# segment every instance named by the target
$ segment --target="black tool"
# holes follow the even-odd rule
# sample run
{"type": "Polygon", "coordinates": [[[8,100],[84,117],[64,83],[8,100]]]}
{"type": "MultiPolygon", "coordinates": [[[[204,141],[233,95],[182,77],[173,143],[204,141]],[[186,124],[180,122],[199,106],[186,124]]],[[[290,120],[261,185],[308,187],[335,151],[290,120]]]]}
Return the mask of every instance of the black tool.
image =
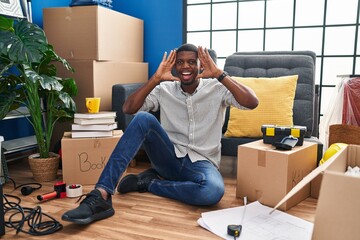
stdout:
{"type": "Polygon", "coordinates": [[[277,142],[273,143],[273,147],[274,146],[279,150],[290,150],[294,147],[295,147],[298,141],[298,138],[294,137],[291,135],[285,137],[280,141],[282,142],[277,142]]]}
{"type": "Polygon", "coordinates": [[[21,189],[20,189],[23,196],[25,196],[29,195],[34,191],[40,189],[42,186],[42,184],[36,182],[26,183],[16,186],[16,184],[14,180],[10,178],[8,179],[13,182],[14,186],[14,189],[17,189],[21,187],[21,189]]]}
{"type": "Polygon", "coordinates": [[[58,182],[54,184],[54,191],[52,192],[41,195],[38,195],[37,198],[39,201],[43,201],[48,200],[55,198],[65,198],[66,196],[66,186],[65,182],[58,182]]]}
{"type": "Polygon", "coordinates": [[[34,191],[41,188],[41,184],[39,183],[29,183],[27,184],[23,184],[19,186],[18,187],[22,186],[21,191],[22,195],[26,196],[31,194],[34,191]],[[28,185],[35,185],[38,187],[33,187],[28,185]]]}
{"type": "Polygon", "coordinates": [[[242,225],[238,225],[230,224],[232,225],[228,225],[227,230],[228,235],[233,236],[234,236],[234,240],[235,239],[240,236],[242,228],[242,225]]]}

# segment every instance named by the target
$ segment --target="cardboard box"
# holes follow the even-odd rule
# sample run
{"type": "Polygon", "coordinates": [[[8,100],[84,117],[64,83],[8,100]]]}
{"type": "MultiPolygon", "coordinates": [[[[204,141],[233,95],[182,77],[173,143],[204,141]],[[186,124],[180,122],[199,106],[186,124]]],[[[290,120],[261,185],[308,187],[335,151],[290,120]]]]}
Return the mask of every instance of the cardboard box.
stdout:
{"type": "Polygon", "coordinates": [[[54,48],[57,54],[66,59],[108,60],[112,60],[136,62],[143,62],[143,20],[132,17],[104,7],[95,5],[95,6],[62,7],[58,8],[47,8],[43,9],[43,27],[49,42],[54,48]]]}
{"type": "Polygon", "coordinates": [[[57,64],[58,68],[58,76],[63,77],[71,77],[75,79],[78,89],[78,95],[74,99],[77,105],[77,112],[87,112],[85,104],[85,97],[101,97],[100,111],[112,111],[112,86],[119,83],[145,83],[148,79],[148,63],[134,62],[103,61],[87,60],[70,60],[69,63],[75,69],[75,73],[72,73],[57,64]]]}
{"type": "Polygon", "coordinates": [[[319,197],[320,191],[323,175],[323,173],[321,173],[317,176],[310,182],[311,190],[310,196],[316,199],[320,198],[319,197]]]}
{"type": "Polygon", "coordinates": [[[319,199],[317,205],[312,239],[317,240],[321,239],[331,240],[344,239],[351,240],[355,240],[359,239],[360,233],[360,206],[359,202],[360,194],[360,177],[349,176],[345,174],[348,166],[354,167],[356,166],[360,166],[360,145],[350,145],[341,150],[325,163],[330,162],[323,174],[323,178],[321,186],[319,199]]]}
{"type": "Polygon", "coordinates": [[[303,144],[304,136],[307,130],[306,126],[294,126],[290,127],[273,125],[261,125],[261,130],[263,134],[263,142],[268,144],[272,144],[276,142],[281,142],[283,138],[288,136],[291,135],[294,137],[298,138],[297,146],[302,146],[303,144]]]}
{"type": "MultiPolygon", "coordinates": [[[[317,159],[317,144],[310,142],[304,142],[303,146],[297,146],[288,151],[281,151],[277,150],[271,145],[263,143],[263,139],[246,144],[239,145],[238,150],[237,181],[237,189],[236,196],[242,198],[246,195],[249,201],[258,201],[267,206],[273,207],[299,182],[310,172],[316,167],[317,159]]],[[[310,184],[303,188],[293,197],[279,207],[282,210],[286,211],[306,198],[310,195],[310,184]]]]}
{"type": "Polygon", "coordinates": [[[122,131],[119,130],[117,134],[112,137],[104,138],[72,138],[70,133],[65,133],[61,141],[62,149],[62,165],[63,181],[69,184],[84,184],[82,185],[96,184],[100,175],[117,143],[122,135],[122,131]]]}

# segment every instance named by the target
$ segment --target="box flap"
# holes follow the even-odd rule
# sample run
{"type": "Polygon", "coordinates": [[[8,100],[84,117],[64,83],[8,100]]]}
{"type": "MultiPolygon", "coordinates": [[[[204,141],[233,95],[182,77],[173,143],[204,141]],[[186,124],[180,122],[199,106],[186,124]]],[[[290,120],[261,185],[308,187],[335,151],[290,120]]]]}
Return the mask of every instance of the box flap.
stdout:
{"type": "Polygon", "coordinates": [[[360,157],[360,145],[350,145],[349,147],[347,163],[348,163],[348,166],[355,167],[360,165],[360,160],[359,155],[360,157]]]}
{"type": "Polygon", "coordinates": [[[348,149],[348,146],[343,148],[336,153],[330,158],[322,164],[320,165],[307,175],[285,195],[283,199],[280,200],[278,204],[274,207],[270,213],[270,214],[275,211],[275,210],[289,199],[309,183],[317,176],[321,173],[325,171],[337,158],[338,156],[348,149]]]}

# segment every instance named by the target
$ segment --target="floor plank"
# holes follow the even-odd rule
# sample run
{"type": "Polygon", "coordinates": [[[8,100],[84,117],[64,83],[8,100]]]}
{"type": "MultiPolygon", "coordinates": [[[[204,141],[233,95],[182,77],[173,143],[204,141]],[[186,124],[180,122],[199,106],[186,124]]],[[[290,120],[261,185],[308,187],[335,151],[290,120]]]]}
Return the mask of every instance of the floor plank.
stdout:
{"type": "MultiPolygon", "coordinates": [[[[40,203],[36,198],[37,194],[42,194],[53,191],[53,186],[55,182],[62,180],[61,175],[61,170],[59,170],[59,178],[53,182],[43,183],[43,189],[37,190],[28,196],[22,196],[19,189],[14,190],[11,182],[7,183],[3,186],[5,194],[12,194],[21,198],[21,206],[33,208],[37,206],[41,207],[43,213],[49,214],[64,226],[61,230],[53,234],[42,236],[41,239],[74,239],[78,240],[99,239],[145,240],[156,239],[184,239],[205,240],[219,239],[219,237],[200,227],[196,222],[203,212],[239,206],[244,205],[241,199],[236,198],[236,176],[228,172],[223,174],[225,183],[225,194],[223,198],[216,206],[208,207],[197,207],[184,204],[148,193],[130,193],[122,195],[116,194],[113,198],[113,205],[116,213],[113,217],[85,226],[81,226],[62,221],[61,216],[64,212],[77,206],[76,199],[71,198],[55,199],[40,203]]],[[[9,176],[15,180],[17,185],[24,183],[34,182],[28,164],[26,160],[20,160],[8,165],[9,172],[9,176]]],[[[317,200],[312,198],[307,199],[290,209],[288,213],[306,220],[312,222],[314,221],[315,212],[317,200]]],[[[14,229],[6,228],[6,233],[3,239],[39,239],[39,236],[32,236],[21,232],[17,234],[14,229]]],[[[140,162],[134,167],[128,169],[128,173],[137,173],[147,168],[149,164],[145,162],[140,162]]],[[[91,191],[94,186],[83,186],[84,193],[91,191]]]]}

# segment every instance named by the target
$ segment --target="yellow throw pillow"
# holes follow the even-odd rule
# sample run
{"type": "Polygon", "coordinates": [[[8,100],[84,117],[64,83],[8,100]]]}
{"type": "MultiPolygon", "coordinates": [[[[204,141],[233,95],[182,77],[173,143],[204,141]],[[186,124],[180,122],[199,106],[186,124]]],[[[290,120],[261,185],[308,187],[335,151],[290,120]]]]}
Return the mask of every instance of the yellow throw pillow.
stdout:
{"type": "Polygon", "coordinates": [[[231,77],[234,79],[253,89],[259,100],[259,104],[257,108],[252,110],[241,110],[231,106],[229,120],[227,130],[224,135],[227,137],[262,137],[261,126],[267,124],[291,126],[293,125],[293,107],[298,75],[294,75],[290,76],[286,76],[273,78],[253,78],[231,77]]]}

